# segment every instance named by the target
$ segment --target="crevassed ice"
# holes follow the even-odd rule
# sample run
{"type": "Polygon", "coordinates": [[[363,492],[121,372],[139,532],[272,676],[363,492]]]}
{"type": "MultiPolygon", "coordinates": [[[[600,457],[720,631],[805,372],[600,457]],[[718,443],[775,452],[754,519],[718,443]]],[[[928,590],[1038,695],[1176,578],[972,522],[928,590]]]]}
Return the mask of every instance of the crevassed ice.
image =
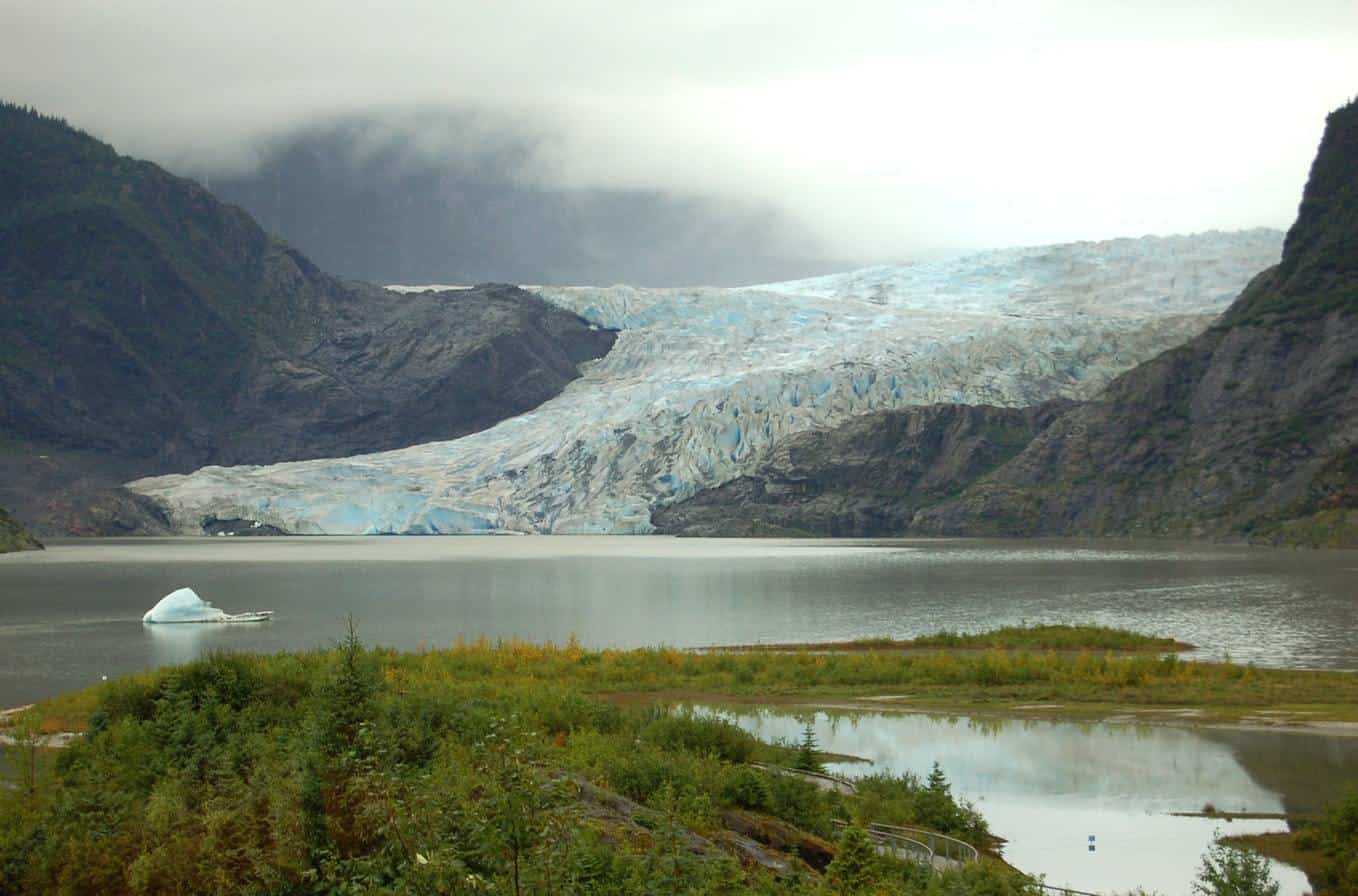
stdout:
{"type": "Polygon", "coordinates": [[[1239,292],[1251,276],[1279,260],[1282,235],[1269,229],[991,251],[937,262],[872,268],[819,278],[741,288],[534,287],[542,296],[598,325],[622,331],[610,354],[583,367],[583,376],[538,409],[461,439],[348,458],[232,468],[208,467],[191,474],[141,479],[128,487],[160,500],[182,531],[197,532],[205,516],[258,520],[296,533],[646,533],[652,509],[751,471],[780,437],[873,411],[942,402],[1023,406],[1058,396],[1089,397],[1115,375],[1200,332],[1239,292]]]}

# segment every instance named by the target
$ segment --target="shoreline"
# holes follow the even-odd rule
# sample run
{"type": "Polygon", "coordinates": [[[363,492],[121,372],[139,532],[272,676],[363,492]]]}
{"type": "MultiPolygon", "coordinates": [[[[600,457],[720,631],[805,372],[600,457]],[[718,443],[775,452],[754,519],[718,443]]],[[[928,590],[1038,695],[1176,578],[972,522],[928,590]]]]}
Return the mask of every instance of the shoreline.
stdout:
{"type": "MultiPolygon", "coordinates": [[[[1121,705],[1111,712],[1063,704],[1037,705],[1028,703],[1000,706],[961,702],[948,704],[912,704],[896,702],[900,697],[889,695],[843,698],[790,695],[738,695],[716,692],[672,692],[622,691],[597,693],[598,698],[624,705],[647,703],[707,703],[715,706],[822,711],[832,713],[866,713],[976,718],[1004,722],[1046,721],[1054,723],[1168,727],[1192,730],[1217,730],[1306,735],[1333,738],[1358,738],[1358,721],[1327,719],[1311,721],[1293,718],[1275,721],[1258,717],[1282,711],[1259,710],[1240,720],[1204,717],[1200,708],[1188,707],[1149,708],[1121,705]]],[[[46,701],[0,709],[0,745],[12,745],[15,738],[5,733],[14,717],[46,701]]],[[[40,746],[60,749],[82,733],[64,729],[43,733],[40,746]]],[[[864,761],[857,757],[843,757],[844,761],[864,761]]],[[[69,691],[48,700],[80,692],[69,691]]]]}
{"type": "Polygon", "coordinates": [[[974,718],[1019,722],[1035,721],[1182,728],[1312,735],[1326,737],[1358,737],[1358,722],[1333,719],[1272,721],[1257,718],[1261,710],[1242,720],[1201,717],[1199,708],[1189,707],[1147,709],[1124,705],[1111,713],[1067,705],[1040,706],[1031,704],[1000,706],[962,703],[944,704],[897,704],[893,695],[842,698],[784,695],[734,695],[711,692],[652,692],[632,691],[600,694],[602,698],[624,704],[652,702],[683,703],[703,702],[716,706],[762,707],[794,710],[799,709],[849,713],[870,713],[974,718]]]}

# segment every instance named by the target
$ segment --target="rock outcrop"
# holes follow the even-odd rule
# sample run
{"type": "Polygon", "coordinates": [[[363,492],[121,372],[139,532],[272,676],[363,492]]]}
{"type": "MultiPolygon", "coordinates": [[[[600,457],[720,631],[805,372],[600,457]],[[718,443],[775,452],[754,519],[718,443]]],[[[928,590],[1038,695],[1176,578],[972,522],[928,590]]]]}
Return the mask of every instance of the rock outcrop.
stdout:
{"type": "Polygon", "coordinates": [[[493,285],[453,291],[403,294],[327,276],[291,247],[267,235],[243,210],[220,203],[196,183],[174,177],[152,164],[128,158],[58,120],[6,104],[0,107],[0,340],[0,496],[25,518],[57,531],[100,531],[100,518],[121,520],[110,531],[141,531],[158,524],[140,511],[139,499],[108,487],[139,475],[191,470],[206,464],[247,464],[365,453],[464,435],[539,405],[579,375],[579,363],[605,355],[615,336],[514,286],[493,285]],[[36,486],[30,468],[49,478],[36,486]]]}
{"type": "Polygon", "coordinates": [[[1203,334],[1117,378],[1101,395],[1058,419],[1016,457],[959,496],[917,513],[910,528],[918,533],[1027,535],[1052,534],[1184,535],[1320,545],[1358,545],[1358,101],[1331,114],[1300,205],[1298,219],[1286,237],[1281,263],[1257,276],[1218,321],[1203,334]]]}
{"type": "Polygon", "coordinates": [[[947,404],[876,413],[857,417],[838,427],[799,434],[780,442],[757,471],[655,512],[653,522],[659,532],[692,536],[766,536],[770,535],[860,537],[900,534],[918,509],[955,495],[958,490],[1013,457],[1072,402],[1057,400],[1034,407],[1012,408],[947,404]]]}

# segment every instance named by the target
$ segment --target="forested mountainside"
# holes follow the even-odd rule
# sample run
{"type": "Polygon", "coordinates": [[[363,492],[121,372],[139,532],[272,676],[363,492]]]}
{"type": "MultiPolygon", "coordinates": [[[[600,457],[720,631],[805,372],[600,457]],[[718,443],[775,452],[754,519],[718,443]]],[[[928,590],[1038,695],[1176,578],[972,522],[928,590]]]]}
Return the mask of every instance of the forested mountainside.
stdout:
{"type": "Polygon", "coordinates": [[[959,496],[918,513],[911,527],[916,532],[959,534],[1136,534],[1244,537],[1260,542],[1358,546],[1358,104],[1357,100],[1331,114],[1280,264],[1258,275],[1215,325],[1199,336],[1116,379],[1097,399],[1069,412],[1041,433],[1023,452],[959,496]]]}
{"type": "Polygon", "coordinates": [[[49,532],[136,531],[153,524],[139,498],[108,487],[136,475],[188,470],[207,464],[258,463],[359,453],[460,436],[525,411],[553,396],[579,374],[578,363],[605,355],[615,336],[516,287],[489,285],[470,290],[404,295],[326,275],[292,247],[265,233],[244,210],[220,202],[199,185],[127,156],[60,121],[15,105],[0,105],[0,495],[20,519],[49,532]]]}

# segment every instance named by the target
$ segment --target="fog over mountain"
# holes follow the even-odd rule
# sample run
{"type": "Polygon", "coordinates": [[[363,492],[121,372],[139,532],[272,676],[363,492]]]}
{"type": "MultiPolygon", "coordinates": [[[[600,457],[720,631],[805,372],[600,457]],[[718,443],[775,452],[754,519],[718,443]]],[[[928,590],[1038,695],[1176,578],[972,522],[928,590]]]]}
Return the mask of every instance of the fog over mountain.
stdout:
{"type": "Polygon", "coordinates": [[[1324,115],[1352,94],[1358,56],[1358,6],[1347,0],[1108,4],[1066,0],[933,4],[854,0],[836,4],[735,0],[660,5],[598,0],[480,4],[410,0],[342,10],[321,2],[198,4],[61,0],[39,4],[0,0],[0,79],[8,99],[59,114],[126,151],[205,178],[338,271],[423,280],[440,252],[449,255],[435,278],[637,281],[644,285],[772,280],[952,251],[1289,224],[1324,115]],[[353,149],[376,154],[352,171],[338,161],[353,149]],[[390,165],[396,146],[420,164],[390,165]],[[327,212],[297,210],[328,196],[327,212]],[[267,181],[293,184],[269,197],[267,181]]]}
{"type": "Polygon", "coordinates": [[[258,165],[248,170],[219,172],[204,164],[182,166],[224,200],[242,205],[271,231],[284,236],[328,271],[380,283],[477,283],[489,281],[570,284],[611,283],[732,285],[824,273],[847,265],[829,257],[816,233],[773,205],[652,189],[578,188],[556,186],[532,177],[533,158],[544,138],[523,129],[502,128],[492,133],[474,113],[442,112],[419,115],[386,115],[319,126],[273,140],[261,149],[258,165]],[[458,151],[444,152],[439,147],[456,145],[461,134],[464,142],[458,151]]]}

